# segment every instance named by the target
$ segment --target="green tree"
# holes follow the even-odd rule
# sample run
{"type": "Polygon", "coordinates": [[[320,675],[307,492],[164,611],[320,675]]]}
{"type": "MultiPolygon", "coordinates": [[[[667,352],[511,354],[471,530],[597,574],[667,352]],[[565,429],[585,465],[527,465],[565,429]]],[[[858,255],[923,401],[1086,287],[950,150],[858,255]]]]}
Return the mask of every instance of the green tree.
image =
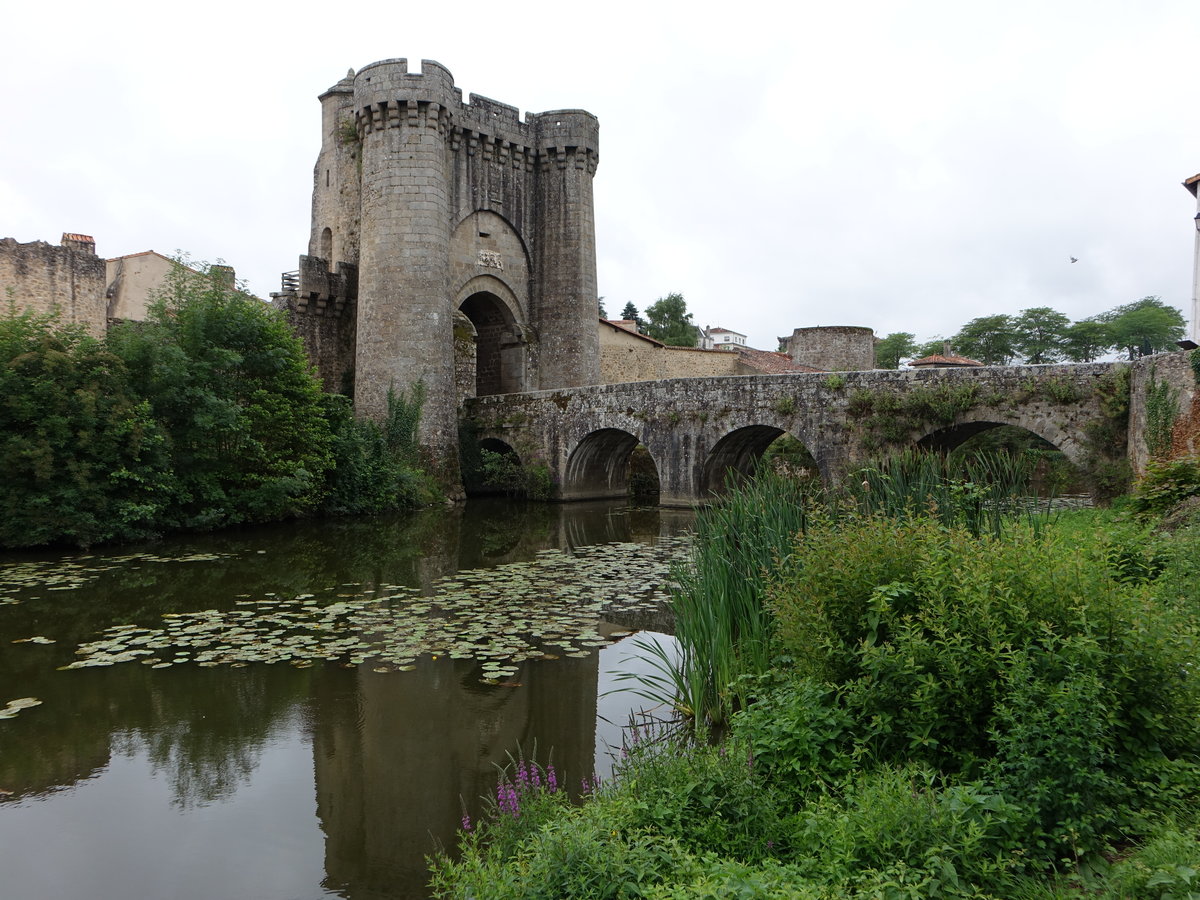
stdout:
{"type": "Polygon", "coordinates": [[[1023,310],[1013,321],[1014,347],[1028,364],[1042,364],[1055,362],[1063,358],[1067,330],[1071,322],[1067,316],[1048,307],[1035,307],[1023,310]]]}
{"type": "Polygon", "coordinates": [[[0,461],[5,475],[0,480],[0,547],[24,547],[64,542],[85,546],[109,540],[128,540],[154,534],[174,491],[165,438],[152,418],[148,404],[141,399],[122,361],[76,326],[61,327],[55,318],[23,313],[0,318],[0,461]]]}
{"type": "Polygon", "coordinates": [[[1164,303],[1158,296],[1146,296],[1137,301],[1117,307],[1096,318],[1109,326],[1112,342],[1112,346],[1124,352],[1129,360],[1152,354],[1175,349],[1175,343],[1185,334],[1185,320],[1181,311],[1164,303]]]}
{"type": "Polygon", "coordinates": [[[1112,347],[1113,341],[1110,326],[1094,318],[1089,318],[1072,323],[1064,332],[1063,353],[1066,359],[1077,363],[1094,361],[1112,347]]]}
{"type": "Polygon", "coordinates": [[[692,323],[692,314],[688,312],[685,299],[681,293],[671,293],[646,308],[646,334],[670,346],[695,347],[700,329],[692,323]]]}
{"type": "Polygon", "coordinates": [[[1007,315],[999,314],[975,318],[967,323],[952,340],[952,348],[958,353],[988,365],[1007,365],[1017,354],[1015,327],[1013,318],[1007,315]]]}
{"type": "Polygon", "coordinates": [[[325,474],[331,464],[329,424],[324,414],[322,392],[311,372],[300,343],[281,314],[264,303],[230,286],[225,278],[202,265],[200,275],[181,264],[176,266],[151,308],[148,322],[123,325],[111,330],[108,344],[124,361],[149,400],[155,416],[168,432],[180,492],[174,512],[178,526],[211,527],[250,521],[270,521],[313,512],[322,498],[325,474]]]}
{"type": "Polygon", "coordinates": [[[897,369],[901,361],[907,358],[911,358],[917,347],[914,334],[900,332],[889,334],[878,342],[875,347],[876,367],[884,369],[897,369]]]}
{"type": "Polygon", "coordinates": [[[598,304],[598,314],[599,318],[606,319],[608,318],[604,303],[604,297],[599,297],[597,302],[598,304]]]}

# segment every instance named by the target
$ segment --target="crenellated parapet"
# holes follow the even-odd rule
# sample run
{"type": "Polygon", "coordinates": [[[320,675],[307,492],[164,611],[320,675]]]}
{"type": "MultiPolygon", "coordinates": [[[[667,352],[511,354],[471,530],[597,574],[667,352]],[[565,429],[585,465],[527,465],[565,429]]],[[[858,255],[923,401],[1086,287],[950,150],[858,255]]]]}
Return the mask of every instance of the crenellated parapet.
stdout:
{"type": "Polygon", "coordinates": [[[295,304],[297,312],[319,315],[341,316],[347,305],[356,300],[358,288],[358,266],[343,262],[338,262],[335,270],[331,271],[327,260],[320,257],[301,255],[295,304]]]}

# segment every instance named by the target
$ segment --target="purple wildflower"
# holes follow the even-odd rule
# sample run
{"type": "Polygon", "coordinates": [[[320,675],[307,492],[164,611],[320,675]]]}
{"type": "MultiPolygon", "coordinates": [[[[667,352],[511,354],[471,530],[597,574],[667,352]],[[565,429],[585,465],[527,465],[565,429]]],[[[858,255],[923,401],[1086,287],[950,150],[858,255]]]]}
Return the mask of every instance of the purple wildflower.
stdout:
{"type": "Polygon", "coordinates": [[[462,830],[467,832],[471,832],[471,821],[470,817],[468,813],[464,812],[461,820],[462,830]]]}
{"type": "Polygon", "coordinates": [[[557,791],[557,783],[556,774],[553,765],[548,766],[546,771],[547,779],[547,784],[549,792],[553,793],[557,791]]]}

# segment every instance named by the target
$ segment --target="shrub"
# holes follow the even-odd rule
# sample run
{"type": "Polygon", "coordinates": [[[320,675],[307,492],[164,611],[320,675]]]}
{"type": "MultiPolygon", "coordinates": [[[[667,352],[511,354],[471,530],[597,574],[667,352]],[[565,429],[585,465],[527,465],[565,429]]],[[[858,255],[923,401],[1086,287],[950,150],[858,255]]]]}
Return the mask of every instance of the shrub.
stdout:
{"type": "Polygon", "coordinates": [[[1147,463],[1145,472],[1134,486],[1130,507],[1135,514],[1144,517],[1163,515],[1188,498],[1200,495],[1200,457],[1193,456],[1172,460],[1151,459],[1147,463]]]}
{"type": "Polygon", "coordinates": [[[221,274],[206,269],[198,274],[180,264],[173,269],[146,323],[126,323],[110,330],[108,344],[124,362],[168,436],[179,492],[170,514],[176,525],[187,527],[212,527],[243,522],[276,520],[313,512],[323,498],[325,473],[331,465],[329,426],[324,414],[322,393],[308,366],[301,344],[280,313],[261,301],[230,287],[221,274]]]}
{"type": "Polygon", "coordinates": [[[120,358],[76,327],[62,327],[56,319],[26,313],[0,318],[0,460],[5,476],[0,481],[0,547],[25,547],[62,542],[85,546],[109,540],[125,540],[152,535],[161,527],[164,512],[175,496],[175,483],[169,466],[166,440],[120,358]]]}

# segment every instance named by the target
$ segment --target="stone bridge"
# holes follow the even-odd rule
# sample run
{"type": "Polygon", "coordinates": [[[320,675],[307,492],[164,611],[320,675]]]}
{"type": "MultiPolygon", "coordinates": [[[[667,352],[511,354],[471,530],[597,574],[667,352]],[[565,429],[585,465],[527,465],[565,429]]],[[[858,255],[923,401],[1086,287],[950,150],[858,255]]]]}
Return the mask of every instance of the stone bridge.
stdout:
{"type": "Polygon", "coordinates": [[[545,464],[550,470],[558,500],[576,500],[622,496],[627,493],[628,461],[636,445],[644,445],[658,470],[661,505],[689,505],[721,490],[729,471],[750,474],[767,446],[787,432],[806,445],[826,481],[883,449],[913,446],[951,450],[976,433],[1001,425],[1020,426],[1054,444],[1074,464],[1086,467],[1099,459],[1124,457],[1126,448],[1101,439],[1125,388],[1121,363],[718,377],[612,384],[467,399],[462,412],[484,448],[513,450],[525,465],[545,464]]]}

